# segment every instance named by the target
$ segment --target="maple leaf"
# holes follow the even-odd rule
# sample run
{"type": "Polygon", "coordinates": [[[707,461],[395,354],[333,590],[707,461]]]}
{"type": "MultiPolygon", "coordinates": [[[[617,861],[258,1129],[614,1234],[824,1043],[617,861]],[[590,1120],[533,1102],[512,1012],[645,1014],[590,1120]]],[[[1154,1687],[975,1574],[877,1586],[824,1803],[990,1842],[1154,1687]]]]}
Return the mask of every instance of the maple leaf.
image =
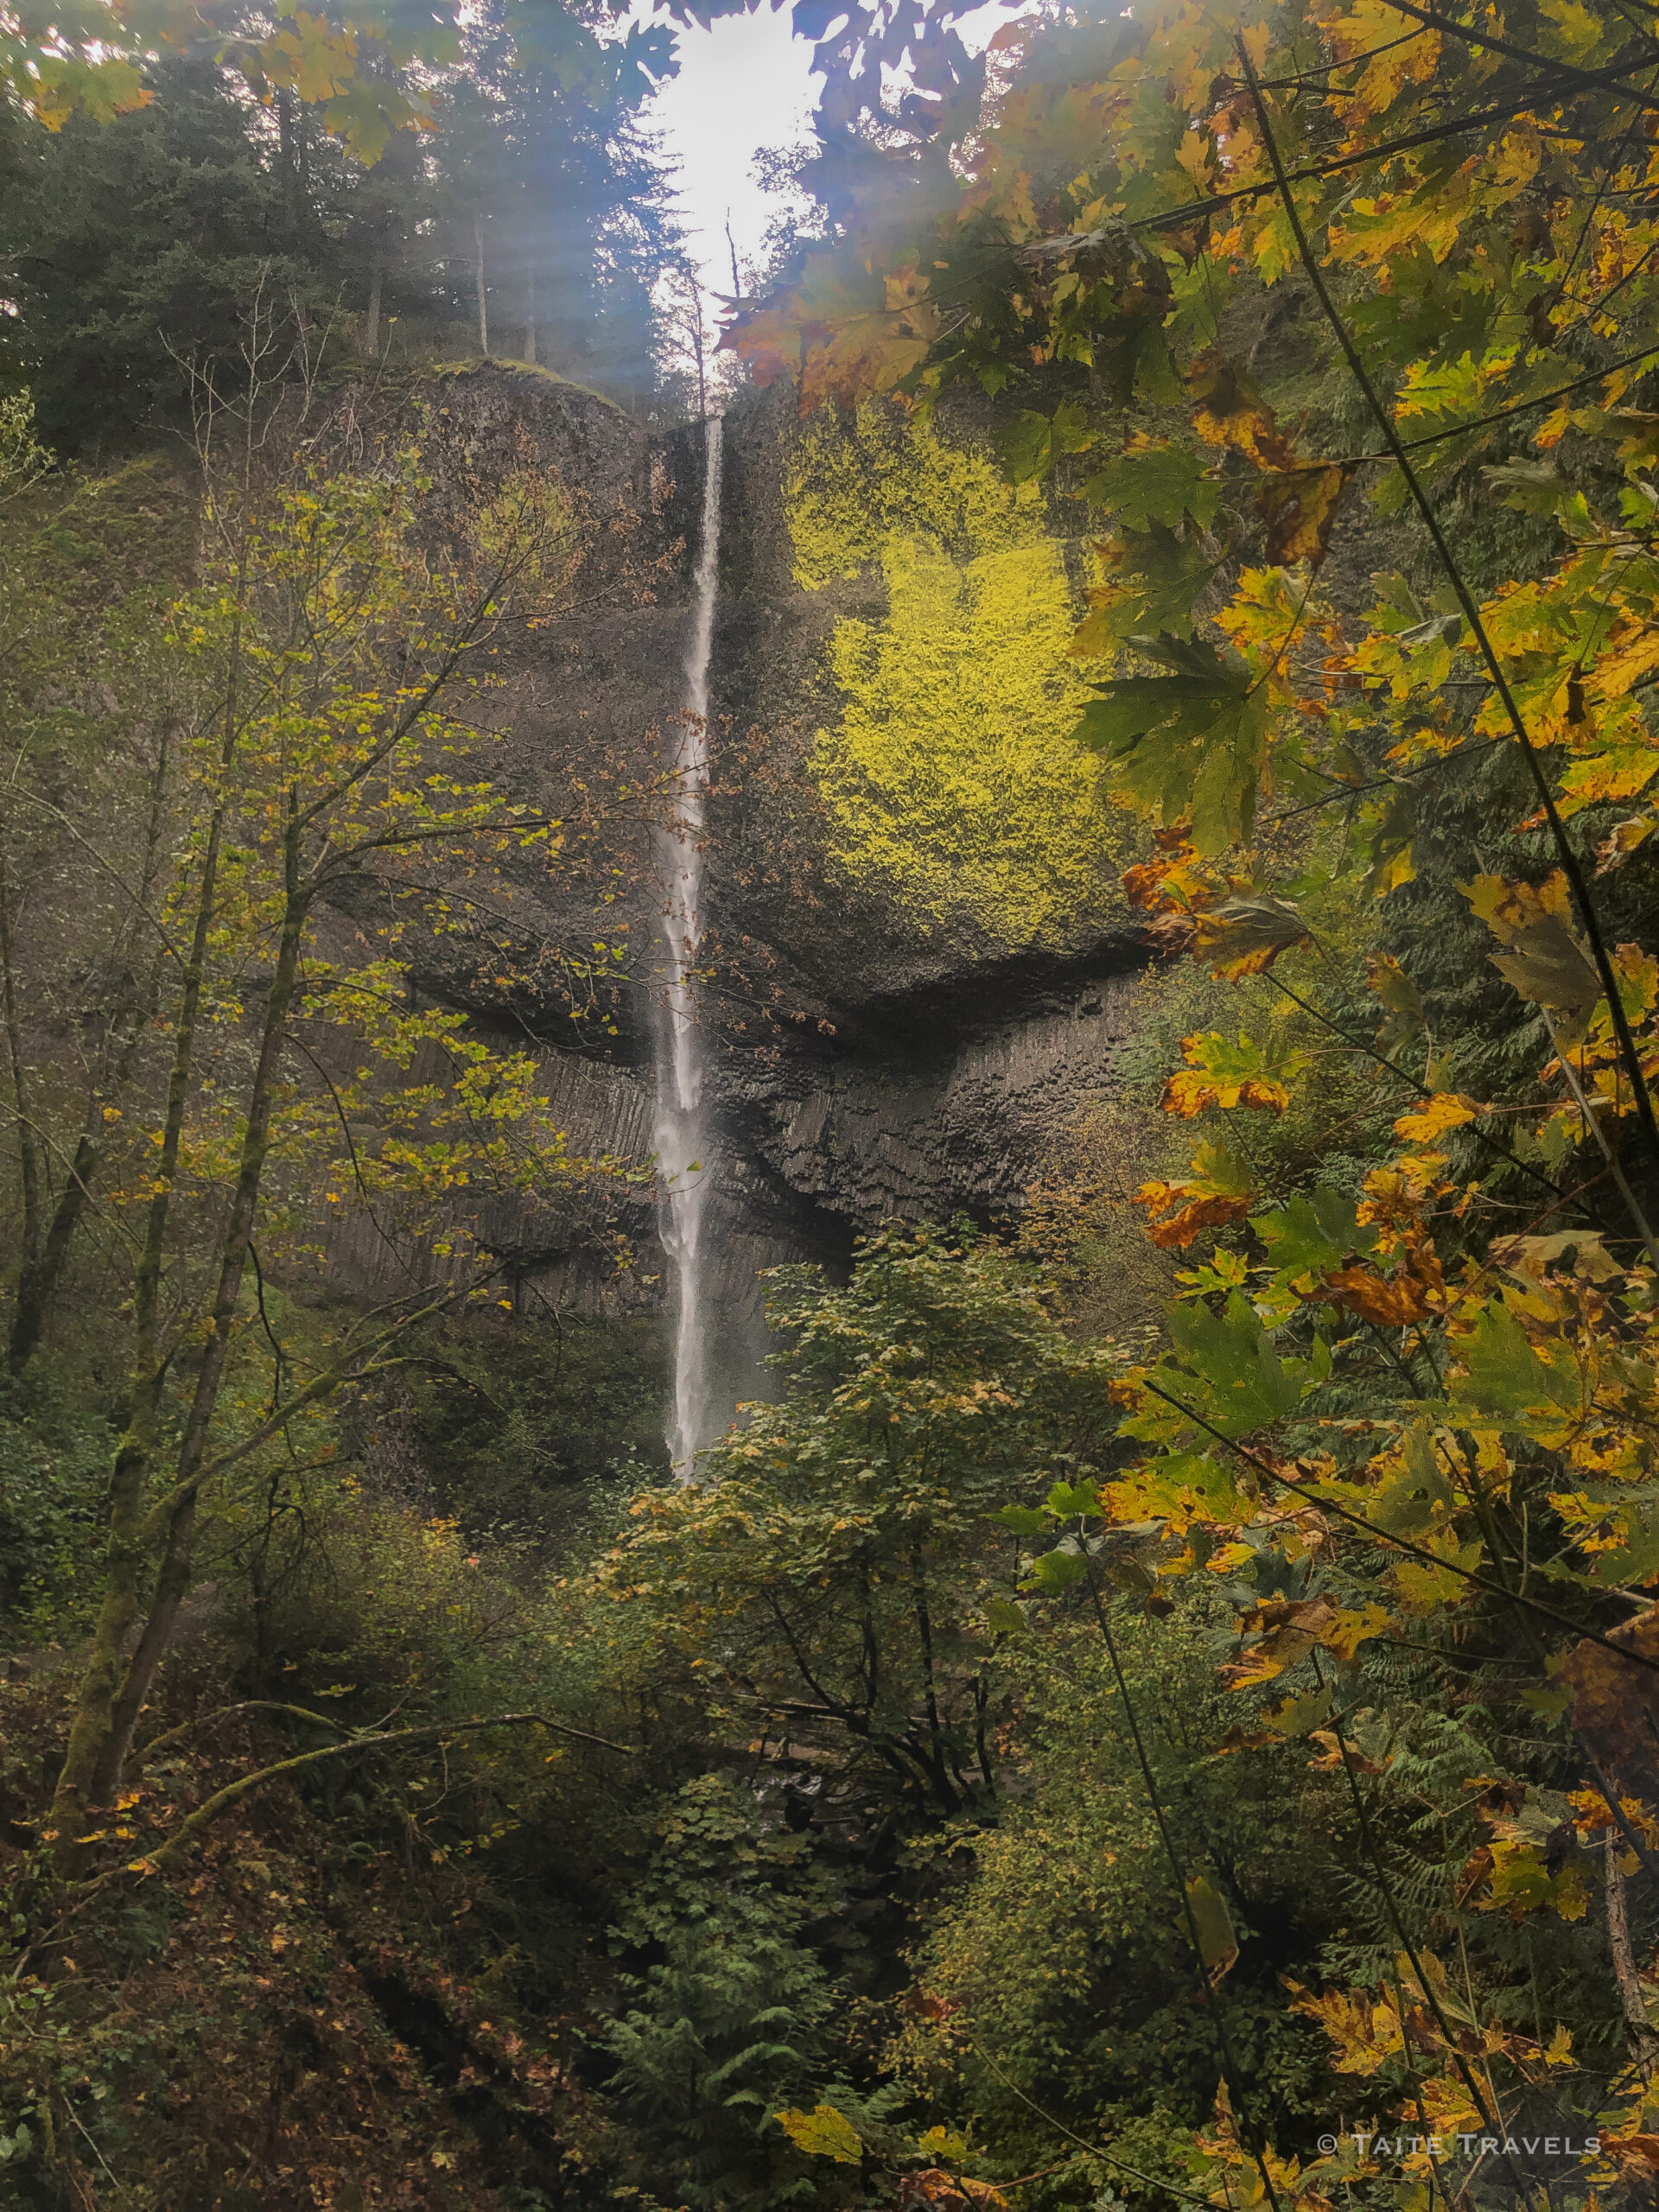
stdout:
{"type": "MultiPolygon", "coordinates": [[[[1482,479],[1504,490],[1503,505],[1542,518],[1555,513],[1571,490],[1553,464],[1518,461],[1484,467],[1481,471],[1482,479]]],[[[1466,396],[1473,399],[1479,395],[1472,392],[1466,396]]]]}
{"type": "Polygon", "coordinates": [[[862,2163],[863,2145],[855,2128],[837,2108],[820,2103],[810,2113],[796,2109],[783,2109],[772,2114],[800,2151],[812,2156],[830,2158],[835,2163],[856,2165],[862,2163]]]}
{"type": "Polygon", "coordinates": [[[1624,1272],[1618,1262],[1605,1249],[1603,1231],[1576,1230],[1546,1235],[1517,1235],[1496,1240],[1490,1248],[1490,1260],[1535,1291],[1541,1287],[1541,1270],[1562,1264],[1571,1253],[1574,1269],[1590,1281],[1605,1281],[1616,1279],[1624,1272]]]}
{"type": "Polygon", "coordinates": [[[1268,1071],[1260,1047],[1242,1033],[1235,1046],[1217,1032],[1192,1035],[1183,1040],[1182,1053],[1187,1065],[1167,1078],[1162,1103],[1166,1111],[1191,1118],[1213,1106],[1226,1109],[1240,1105],[1282,1112],[1290,1102],[1286,1085],[1268,1071]]]}
{"type": "Polygon", "coordinates": [[[1194,905],[1206,903],[1207,887],[1192,868],[1197,857],[1181,826],[1154,831],[1153,841],[1158,857],[1133,866],[1122,875],[1122,887],[1132,905],[1154,912],[1174,905],[1185,911],[1194,905]]]}
{"type": "Polygon", "coordinates": [[[993,2185],[951,2173],[945,2169],[935,2167],[913,2171],[899,2177],[897,2203],[902,2212],[912,2212],[912,2208],[936,2207],[938,2212],[969,2212],[975,2207],[989,2209],[1007,2206],[1008,2199],[993,2185]]]}
{"type": "Polygon", "coordinates": [[[1516,1315],[1501,1299],[1486,1302],[1458,1346],[1465,1371],[1449,1384],[1448,1395],[1476,1412],[1500,1418],[1505,1427],[1522,1428],[1535,1413],[1547,1421],[1561,1414],[1578,1414],[1584,1402],[1584,1386],[1571,1345],[1557,1340],[1535,1344],[1516,1315]]]}
{"type": "Polygon", "coordinates": [[[118,115],[147,106],[153,97],[137,63],[114,54],[94,59],[50,53],[41,54],[27,77],[12,82],[28,111],[50,132],[59,132],[78,110],[100,124],[111,122],[118,115]]]}
{"type": "Polygon", "coordinates": [[[1203,528],[1214,520],[1219,501],[1219,486],[1205,474],[1199,458],[1180,446],[1141,441],[1128,444],[1117,456],[1103,464],[1084,486],[1082,496],[1094,505],[1110,509],[1127,530],[1145,531],[1154,522],[1173,527],[1186,514],[1203,528]]]}
{"type": "Polygon", "coordinates": [[[1359,1222],[1357,1200],[1346,1194],[1321,1185],[1311,1193],[1296,1193],[1285,1207],[1254,1217],[1251,1225],[1267,1249],[1274,1270],[1289,1281],[1335,1267],[1356,1252],[1368,1253],[1377,1243],[1377,1230],[1359,1222]]]}
{"type": "Polygon", "coordinates": [[[280,31],[261,42],[258,51],[264,71],[272,83],[292,87],[302,99],[312,103],[325,102],[340,93],[354,74],[357,64],[358,41],[351,31],[339,32],[324,19],[296,8],[292,16],[293,29],[280,31]]]}
{"type": "Polygon", "coordinates": [[[1245,669],[1227,664],[1208,645],[1171,646],[1161,655],[1175,671],[1164,677],[1133,676],[1111,681],[1089,707],[1073,734],[1085,746],[1106,754],[1130,793],[1166,825],[1188,822],[1191,842],[1198,854],[1216,853],[1246,836],[1253,820],[1259,776],[1266,752],[1268,723],[1265,698],[1245,669]]]}
{"type": "Polygon", "coordinates": [[[1452,182],[1406,194],[1380,193],[1373,196],[1357,196],[1346,206],[1341,222],[1332,225],[1328,238],[1331,258],[1371,267],[1383,266],[1403,250],[1423,247],[1437,263],[1446,260],[1459,243],[1477,162],[1473,156],[1452,182]]]}
{"type": "Polygon", "coordinates": [[[1473,1122],[1484,1109],[1461,1094],[1436,1093],[1423,1103],[1395,1119],[1394,1126],[1397,1135],[1411,1145],[1427,1145],[1448,1130],[1473,1122]]]}
{"type": "Polygon", "coordinates": [[[1248,1647],[1242,1657],[1222,1669],[1222,1680],[1231,1688],[1245,1688],[1272,1680],[1306,1657],[1315,1647],[1328,1649],[1345,1662],[1352,1660],[1360,1643],[1380,1633],[1390,1620],[1385,1607],[1372,1604],[1357,1610],[1341,1608],[1324,1595],[1310,1599],[1272,1599],[1261,1604],[1245,1623],[1246,1632],[1263,1629],[1266,1632],[1248,1647]]]}
{"type": "Polygon", "coordinates": [[[889,390],[925,360],[938,328],[938,311],[924,274],[899,269],[880,276],[838,245],[810,254],[797,284],[741,312],[722,335],[721,345],[746,361],[757,384],[799,379],[799,411],[804,416],[827,401],[847,403],[889,390]]]}
{"type": "Polygon", "coordinates": [[[1369,1268],[1351,1265],[1326,1276],[1319,1296],[1344,1306],[1363,1319],[1379,1326],[1401,1326],[1424,1318],[1429,1311],[1425,1285],[1408,1275],[1389,1278],[1369,1268]]]}
{"type": "Polygon", "coordinates": [[[1135,1192],[1136,1201],[1154,1214],[1164,1213],[1166,1217],[1149,1224],[1150,1241],[1162,1249],[1186,1249],[1206,1227],[1221,1227],[1245,1217],[1251,1201],[1250,1168],[1224,1147],[1205,1143],[1198,1147],[1190,1177],[1179,1182],[1150,1180],[1135,1192]]]}
{"type": "Polygon", "coordinates": [[[1560,775],[1560,813],[1567,819],[1593,805],[1636,798],[1645,791],[1659,771],[1659,751],[1644,739],[1638,742],[1606,745],[1587,756],[1571,761],[1560,775]]]}
{"type": "Polygon", "coordinates": [[[1617,869],[1651,833],[1655,825],[1655,817],[1650,815],[1631,817],[1618,823],[1597,846],[1597,875],[1605,875],[1617,869]]]}
{"type": "Polygon", "coordinates": [[[1382,899],[1417,876],[1412,849],[1417,830],[1417,798],[1413,785],[1404,780],[1389,784],[1381,802],[1365,807],[1360,818],[1369,842],[1368,888],[1375,898],[1382,899]]]}
{"type": "Polygon", "coordinates": [[[1076,658],[1096,658],[1109,653],[1117,644],[1161,633],[1184,641],[1193,637],[1195,603],[1210,581],[1216,565],[1194,540],[1178,538],[1166,525],[1154,520],[1145,532],[1126,530],[1119,539],[1098,542],[1095,549],[1115,579],[1089,592],[1090,612],[1075,634],[1069,651],[1076,658]]]}
{"type": "Polygon", "coordinates": [[[1295,907],[1287,901],[1267,893],[1236,894],[1219,901],[1194,917],[1193,944],[1195,951],[1209,961],[1218,980],[1235,981],[1266,971],[1281,952],[1308,939],[1311,931],[1295,907]]]}
{"type": "Polygon", "coordinates": [[[1294,2011],[1319,2022],[1336,2047],[1332,2062],[1338,2072],[1375,2075],[1405,2050],[1397,2013],[1389,2003],[1375,2004],[1364,1992],[1331,1991],[1315,1997],[1294,1981],[1287,1981],[1294,2011]]]}
{"type": "Polygon", "coordinates": [[[1294,449],[1278,429],[1274,411],[1247,378],[1225,356],[1213,350],[1198,356],[1186,378],[1188,395],[1193,404],[1192,427],[1206,442],[1243,452],[1265,470],[1287,471],[1297,467],[1294,449]]]}
{"type": "Polygon", "coordinates": [[[1353,469],[1347,464],[1322,463],[1265,473],[1257,496],[1257,505],[1268,526],[1265,556],[1272,563],[1292,566],[1305,560],[1316,566],[1325,558],[1340,499],[1353,469]]]}
{"type": "Polygon", "coordinates": [[[1205,1977],[1212,1988],[1218,1985],[1237,1960],[1238,1944],[1226,1899],[1207,1876],[1202,1872],[1185,1878],[1185,1887],[1187,1907],[1196,1929],[1205,1977]]]}
{"type": "Polygon", "coordinates": [[[1357,77],[1346,80],[1354,98],[1351,111],[1357,118],[1382,113],[1407,86],[1426,83],[1433,77],[1441,55],[1441,35],[1403,19],[1382,0],[1344,0],[1341,11],[1326,4],[1316,11],[1343,62],[1365,61],[1357,77]]]}
{"type": "Polygon", "coordinates": [[[1045,477],[1060,456],[1089,448],[1095,435],[1088,426],[1085,410],[1075,403],[1063,403],[1051,417],[1029,410],[1021,412],[1012,425],[999,435],[996,443],[1007,480],[1015,485],[1045,477]]]}
{"type": "Polygon", "coordinates": [[[1659,2135],[1633,2131],[1621,2134],[1601,2133],[1599,2139],[1602,2154],[1613,2159],[1627,2176],[1642,2179],[1659,2171],[1659,2135]]]}
{"type": "MultiPolygon", "coordinates": [[[[1659,1796],[1659,1744],[1654,1731],[1659,1725],[1659,1675],[1636,1658],[1625,1658],[1588,1639],[1579,1642],[1561,1663],[1553,1680],[1572,1692],[1572,1720],[1597,1761],[1614,1778],[1644,1797],[1659,1796]]],[[[1609,1640],[1648,1660],[1659,1660],[1659,1605],[1611,1632],[1609,1640]]]]}
{"type": "Polygon", "coordinates": [[[1572,925],[1570,897],[1564,874],[1556,870],[1541,887],[1483,874],[1459,887],[1476,913],[1510,950],[1490,956],[1494,964],[1522,997],[1570,1015],[1584,1014],[1600,996],[1600,982],[1585,947],[1572,925]]]}
{"type": "Polygon", "coordinates": [[[1387,1017],[1378,1031],[1376,1039],[1379,1048],[1389,1053],[1426,1026],[1426,1010],[1414,982],[1395,957],[1384,952],[1367,955],[1367,984],[1382,1003],[1387,1017]]]}

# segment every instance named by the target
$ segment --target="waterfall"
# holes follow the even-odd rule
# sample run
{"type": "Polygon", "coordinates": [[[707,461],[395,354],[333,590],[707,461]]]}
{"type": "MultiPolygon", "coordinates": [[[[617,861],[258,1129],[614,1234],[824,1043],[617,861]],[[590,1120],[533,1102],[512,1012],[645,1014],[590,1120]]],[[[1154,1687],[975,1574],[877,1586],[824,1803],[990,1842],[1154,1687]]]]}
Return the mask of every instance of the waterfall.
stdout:
{"type": "Polygon", "coordinates": [[[691,976],[701,933],[702,847],[709,760],[709,678],[718,582],[722,425],[718,416],[705,422],[705,467],[691,630],[684,666],[686,718],[677,758],[677,817],[659,842],[666,892],[664,924],[669,985],[656,1024],[656,1103],[653,1137],[662,1189],[658,1222],[670,1271],[674,1321],[673,1400],[667,1435],[671,1461],[683,1478],[690,1478],[697,1451],[709,1440],[708,1319],[702,1278],[702,1236],[709,1179],[708,1135],[702,1113],[705,1056],[691,976]]]}

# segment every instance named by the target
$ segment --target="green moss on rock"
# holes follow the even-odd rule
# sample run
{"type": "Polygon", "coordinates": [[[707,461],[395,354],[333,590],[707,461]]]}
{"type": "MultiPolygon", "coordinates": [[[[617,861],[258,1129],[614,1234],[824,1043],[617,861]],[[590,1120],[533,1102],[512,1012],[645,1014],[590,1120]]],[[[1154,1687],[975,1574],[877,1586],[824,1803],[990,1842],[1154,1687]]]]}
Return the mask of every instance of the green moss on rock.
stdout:
{"type": "Polygon", "coordinates": [[[1007,948],[1064,945],[1122,910],[1116,880],[1128,842],[1124,818],[1111,807],[1097,764],[1070,739],[1090,692],[1065,652],[1078,610],[1037,487],[1008,486],[987,453],[900,423],[887,408],[865,407],[849,426],[827,412],[805,428],[791,456],[786,489],[798,581],[810,591],[877,568],[887,588],[886,616],[838,623],[829,646],[829,663],[844,704],[837,727],[818,731],[810,763],[828,816],[830,866],[851,886],[881,896],[929,929],[964,928],[1007,948]]]}

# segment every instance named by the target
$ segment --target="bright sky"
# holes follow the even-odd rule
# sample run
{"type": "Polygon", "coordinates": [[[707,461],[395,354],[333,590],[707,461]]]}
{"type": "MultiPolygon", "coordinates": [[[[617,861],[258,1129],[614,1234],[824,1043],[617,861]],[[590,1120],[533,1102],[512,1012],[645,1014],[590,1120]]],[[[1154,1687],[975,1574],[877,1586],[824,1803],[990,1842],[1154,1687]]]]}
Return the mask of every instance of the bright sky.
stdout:
{"type": "MultiPolygon", "coordinates": [[[[708,30],[692,27],[678,32],[679,75],[665,83],[646,110],[646,119],[664,132],[669,155],[680,164],[680,202],[690,250],[701,266],[708,289],[723,295],[731,292],[730,261],[723,231],[728,213],[740,260],[756,254],[776,206],[761,193],[751,170],[760,147],[793,144],[804,137],[821,80],[810,74],[810,43],[792,37],[788,4],[778,14],[768,10],[718,19],[708,30]]],[[[640,7],[636,19],[651,21],[650,10],[640,7]]]]}
{"type": "MultiPolygon", "coordinates": [[[[740,261],[756,253],[777,206],[764,195],[751,173],[758,148],[795,144],[808,135],[808,124],[822,80],[810,72],[811,45],[791,35],[790,0],[781,8],[720,18],[709,29],[683,28],[677,34],[680,73],[663,86],[645,114],[664,134],[667,152],[680,164],[680,201],[690,249],[709,290],[724,295],[731,291],[730,259],[723,231],[728,211],[740,261]]],[[[1020,0],[990,0],[957,23],[971,51],[983,46],[1010,15],[1023,12],[1020,0]]],[[[652,0],[635,0],[632,20],[657,21],[652,0]]]]}

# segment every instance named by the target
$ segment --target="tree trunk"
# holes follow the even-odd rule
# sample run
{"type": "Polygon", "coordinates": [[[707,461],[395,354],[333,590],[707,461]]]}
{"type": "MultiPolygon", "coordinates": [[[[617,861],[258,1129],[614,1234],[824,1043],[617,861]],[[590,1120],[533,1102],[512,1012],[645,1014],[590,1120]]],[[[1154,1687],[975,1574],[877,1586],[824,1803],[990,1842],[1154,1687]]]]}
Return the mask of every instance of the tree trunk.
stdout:
{"type": "MultiPolygon", "coordinates": [[[[158,946],[147,976],[132,973],[133,937],[146,928],[158,875],[168,790],[169,746],[164,732],[151,781],[143,867],[124,950],[128,963],[104,1042],[75,1154],[42,1242],[31,1249],[26,1237],[8,1351],[11,1373],[19,1375],[39,1347],[73,1236],[87,1203],[104,1149],[105,1106],[127,1090],[142,1038],[159,1001],[164,947],[158,946]]],[[[4,945],[3,880],[0,879],[0,948],[4,945]]]]}
{"type": "Polygon", "coordinates": [[[128,978],[117,1008],[118,1047],[111,1063],[107,1055],[87,1104],[85,1121],[66,1179],[54,1205],[43,1243],[21,1270],[8,1349],[8,1363],[13,1375],[21,1374],[38,1348],[56,1297],[72,1242],[87,1204],[104,1154],[105,1105],[127,1090],[140,1043],[158,998],[158,979],[153,972],[148,980],[128,978]]]}
{"type": "Polygon", "coordinates": [[[486,359],[490,358],[486,305],[486,280],[483,241],[483,219],[481,214],[474,218],[475,294],[480,351],[486,359]]]}
{"type": "Polygon", "coordinates": [[[167,1544],[140,1636],[111,1705],[108,1730],[92,1770],[86,1801],[94,1807],[109,1804],[118,1789],[134,1733],[160,1662],[170,1643],[180,1606],[189,1586],[195,1518],[194,1492],[181,1501],[169,1522],[167,1544]]]}
{"type": "Polygon", "coordinates": [[[294,94],[289,87],[278,87],[275,98],[278,130],[278,146],[281,196],[287,241],[291,245],[297,237],[299,226],[299,174],[296,147],[294,94]]]}
{"type": "MultiPolygon", "coordinates": [[[[141,1612],[140,1592],[149,1548],[143,1537],[144,1492],[156,1438],[168,1363],[160,1351],[160,1291],[170,1200],[192,1077],[194,1044],[217,893],[217,874],[224,818],[216,813],[210,825],[189,956],[181,978],[162,1136],[134,1287],[134,1348],[125,1427],[116,1453],[106,1510],[107,1542],[105,1589],[52,1806],[51,1821],[61,1852],[71,1848],[86,1828],[93,1780],[111,1738],[113,1706],[123,1678],[125,1639],[141,1612]]],[[[234,732],[234,693],[226,705],[227,733],[234,732]]],[[[225,758],[228,760],[234,736],[227,734],[225,758]]]]}
{"type": "Polygon", "coordinates": [[[175,1471],[179,1497],[168,1522],[166,1548],[143,1632],[111,1707],[107,1732],[91,1776],[90,1802],[105,1803],[118,1787],[133,1734],[189,1584],[198,1484],[207,1453],[247,1262],[270,1139],[270,1125],[300,964],[308,904],[299,882],[299,828],[296,795],[289,793],[283,931],[266,1006],[236,1186],[224,1236],[216,1295],[175,1471]]]}
{"type": "Polygon", "coordinates": [[[20,1270],[8,1349],[8,1367],[14,1376],[22,1375],[40,1345],[70,1245],[101,1150],[90,1120],[81,1134],[66,1181],[59,1194],[43,1244],[31,1253],[26,1235],[24,1263],[20,1270]]]}
{"type": "Polygon", "coordinates": [[[372,356],[378,353],[385,260],[383,247],[378,242],[372,258],[369,295],[365,334],[365,351],[372,356]]]}
{"type": "Polygon", "coordinates": [[[1611,1955],[1631,2050],[1644,2080],[1651,2085],[1659,2069],[1659,2037],[1649,2020],[1630,1934],[1624,1874],[1618,1862],[1623,1843],[1615,1828],[1609,1827],[1604,1842],[1607,1924],[1611,1955]]]}
{"type": "Polygon", "coordinates": [[[296,107],[294,118],[295,137],[297,150],[296,174],[299,213],[309,230],[312,208],[310,137],[306,108],[301,104],[296,107]]]}
{"type": "Polygon", "coordinates": [[[42,1182],[40,1141],[33,1120],[17,997],[12,900],[8,853],[0,841],[0,982],[16,1124],[22,1215],[22,1274],[25,1279],[39,1255],[42,1206],[42,1182]]]}

